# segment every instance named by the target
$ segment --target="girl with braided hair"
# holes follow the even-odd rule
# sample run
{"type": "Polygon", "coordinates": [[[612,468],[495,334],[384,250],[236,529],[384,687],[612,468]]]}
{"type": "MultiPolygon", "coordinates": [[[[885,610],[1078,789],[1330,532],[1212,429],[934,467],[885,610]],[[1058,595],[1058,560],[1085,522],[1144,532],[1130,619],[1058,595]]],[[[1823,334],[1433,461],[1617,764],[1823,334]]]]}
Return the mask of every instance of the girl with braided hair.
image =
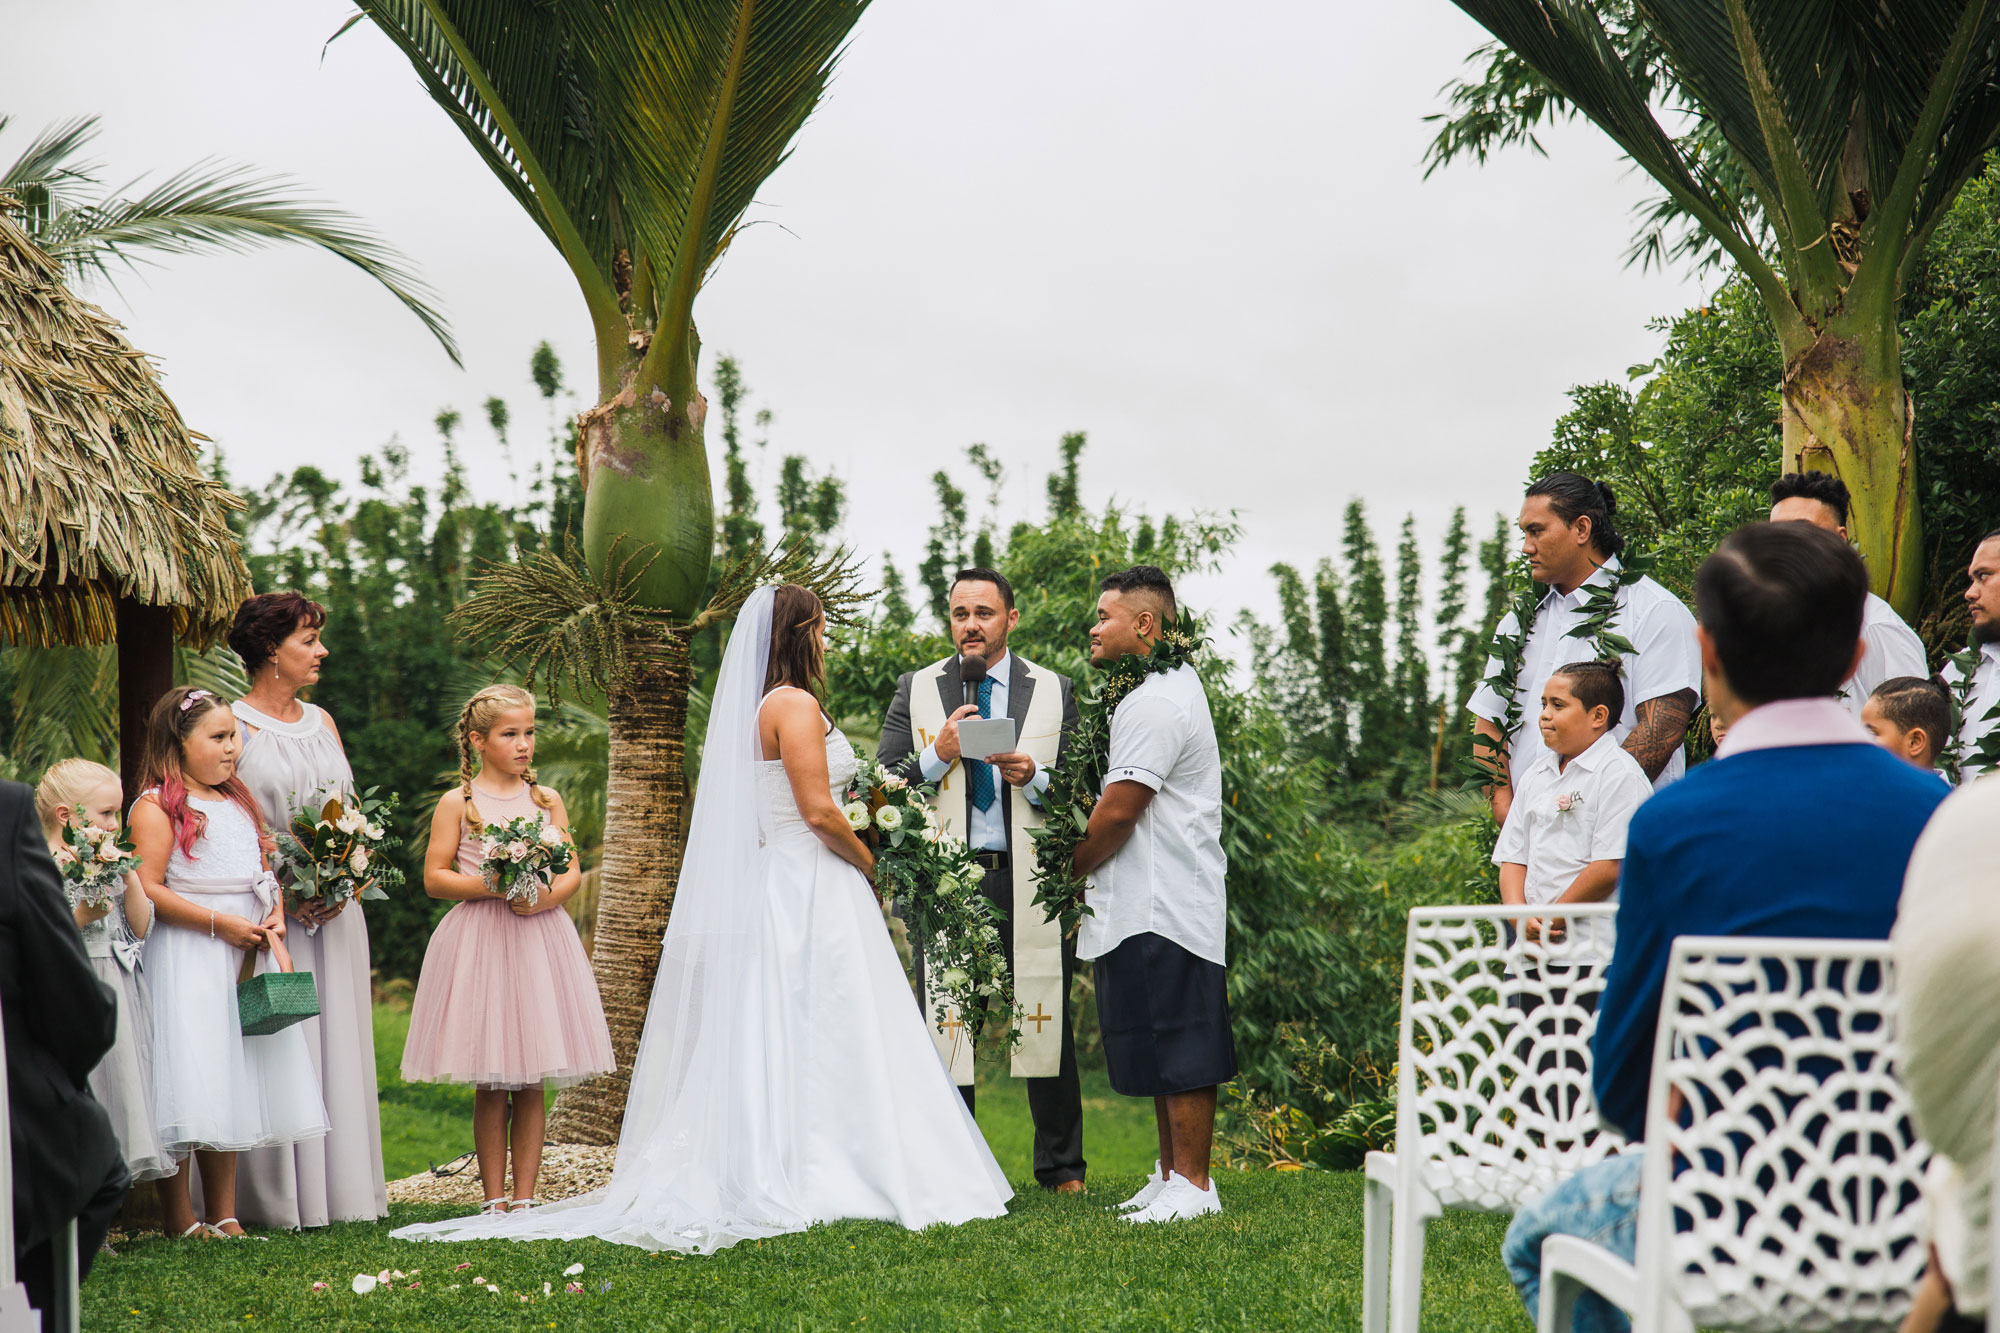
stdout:
{"type": "Polygon", "coordinates": [[[596,982],[574,925],[561,908],[580,886],[580,868],[573,864],[533,901],[498,897],[482,876],[485,826],[525,816],[565,830],[569,823],[560,795],[534,781],[535,699],[517,686],[496,683],[468,700],[456,726],[461,782],[442,797],[434,814],[425,862],[424,886],[431,897],[455,902],[431,935],[415,996],[401,1074],[406,1081],[452,1081],[475,1086],[474,1139],[487,1213],[532,1210],[543,1141],[546,1083],[563,1086],[613,1071],[615,1060],[596,982]],[[511,1199],[505,1189],[510,1152],[514,1174],[511,1199]]]}

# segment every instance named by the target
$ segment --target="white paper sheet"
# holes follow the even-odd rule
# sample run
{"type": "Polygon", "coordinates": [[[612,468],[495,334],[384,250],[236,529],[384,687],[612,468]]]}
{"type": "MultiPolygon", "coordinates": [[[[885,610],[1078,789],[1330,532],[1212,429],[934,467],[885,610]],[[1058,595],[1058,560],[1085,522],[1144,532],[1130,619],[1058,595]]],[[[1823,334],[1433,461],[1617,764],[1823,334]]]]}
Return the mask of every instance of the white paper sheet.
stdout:
{"type": "Polygon", "coordinates": [[[1016,723],[1011,717],[994,718],[965,718],[958,725],[962,758],[983,761],[994,755],[1014,752],[1016,745],[1016,723]]]}

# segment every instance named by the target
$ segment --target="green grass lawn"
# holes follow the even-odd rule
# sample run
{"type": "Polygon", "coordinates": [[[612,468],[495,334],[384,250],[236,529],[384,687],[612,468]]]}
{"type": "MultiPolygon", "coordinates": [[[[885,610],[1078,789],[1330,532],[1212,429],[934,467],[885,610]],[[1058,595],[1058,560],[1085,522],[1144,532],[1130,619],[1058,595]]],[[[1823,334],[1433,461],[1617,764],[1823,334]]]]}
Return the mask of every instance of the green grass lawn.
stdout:
{"type": "MultiPolygon", "coordinates": [[[[1360,1319],[1361,1176],[1315,1173],[1229,1175],[1219,1180],[1227,1211],[1218,1217],[1161,1228],[1130,1227],[1105,1209],[1139,1183],[1137,1175],[1103,1176],[1089,1196],[1056,1196],[1028,1186],[1017,1197],[1007,1218],[912,1234],[882,1223],[845,1222],[700,1258],[661,1256],[599,1242],[424,1244],[390,1241],[385,1227],[354,1224],[242,1242],[177,1242],[154,1236],[128,1243],[120,1257],[102,1260],[85,1289],[85,1328],[96,1330],[299,1329],[909,1329],[1355,1329],[1360,1319]],[[414,1274],[396,1289],[353,1295],[352,1277],[387,1267],[414,1274]],[[584,1295],[565,1294],[564,1268],[580,1261],[584,1295]],[[471,1282],[476,1276],[500,1288],[498,1297],[471,1282]]],[[[1424,1328],[1472,1333],[1530,1328],[1508,1288],[1498,1260],[1500,1219],[1450,1213],[1432,1227],[1424,1328]]],[[[391,1223],[430,1220],[453,1210],[398,1207],[391,1223]]]]}
{"type": "MultiPolygon", "coordinates": [[[[388,1225],[346,1224],[302,1234],[270,1233],[242,1242],[180,1242],[153,1235],[127,1241],[116,1257],[101,1258],[84,1292],[84,1326],[90,1330],[323,1329],[980,1329],[1353,1329],[1359,1325],[1362,1177],[1357,1173],[1230,1173],[1218,1178],[1227,1211],[1219,1217],[1162,1228],[1130,1227],[1107,1210],[1137,1187],[1156,1153],[1149,1106],[1116,1097],[1098,1071],[1085,1075],[1086,1139],[1093,1190],[1084,1197],[1052,1195],[1032,1185],[1025,1090],[1004,1078],[981,1091],[979,1120],[1018,1191],[1007,1218],[912,1234],[883,1223],[845,1222],[700,1258],[661,1256],[599,1242],[423,1244],[390,1241],[391,1226],[453,1215],[458,1210],[396,1206],[388,1225]],[[355,1274],[405,1269],[395,1288],[354,1295],[355,1274]],[[582,1262],[582,1294],[566,1294],[564,1268],[582,1262]]],[[[1453,1213],[1431,1226],[1424,1326],[1456,1333],[1528,1329],[1497,1258],[1505,1219],[1453,1213]]],[[[404,1085],[395,1077],[408,1015],[381,1007],[376,1018],[388,1174],[407,1174],[469,1148],[471,1095],[466,1090],[404,1085]]]]}

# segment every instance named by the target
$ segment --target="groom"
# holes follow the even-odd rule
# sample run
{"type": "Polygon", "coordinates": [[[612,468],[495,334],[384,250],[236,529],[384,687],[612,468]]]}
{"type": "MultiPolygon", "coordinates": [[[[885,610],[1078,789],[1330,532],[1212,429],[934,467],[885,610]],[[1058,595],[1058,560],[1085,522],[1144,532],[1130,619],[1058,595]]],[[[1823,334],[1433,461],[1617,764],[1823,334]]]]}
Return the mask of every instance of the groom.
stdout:
{"type": "MultiPolygon", "coordinates": [[[[1076,945],[1033,904],[1035,860],[1028,830],[1041,823],[1039,800],[1078,720],[1073,681],[1008,651],[1008,636],[1020,620],[1009,581],[991,568],[968,568],[957,573],[947,601],[954,655],[901,677],[880,738],[877,757],[887,769],[911,782],[936,786],[933,804],[947,832],[965,840],[977,854],[983,873],[981,891],[1006,913],[998,926],[1023,1014],[1022,1041],[1012,1057],[1012,1074],[1025,1078],[1034,1131],[1034,1174],[1043,1187],[1066,1193],[1083,1192],[1082,1111],[1069,999],[1076,945]],[[1016,724],[1015,750],[982,762],[962,757],[958,722],[970,716],[1012,718],[1016,724]]],[[[974,1104],[972,1044],[953,1010],[942,1026],[932,1024],[933,1038],[969,1108],[974,1104]]],[[[921,939],[910,939],[917,973],[924,981],[924,1014],[934,1014],[921,939]]]]}

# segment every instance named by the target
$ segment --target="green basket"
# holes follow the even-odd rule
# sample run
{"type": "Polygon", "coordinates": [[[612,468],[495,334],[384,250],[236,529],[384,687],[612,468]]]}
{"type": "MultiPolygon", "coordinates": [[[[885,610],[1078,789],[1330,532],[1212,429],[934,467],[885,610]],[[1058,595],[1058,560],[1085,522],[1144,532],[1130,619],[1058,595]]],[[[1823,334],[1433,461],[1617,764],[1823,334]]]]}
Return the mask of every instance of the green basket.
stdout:
{"type": "MultiPolygon", "coordinates": [[[[241,1029],[244,1035],[269,1035],[320,1013],[313,974],[289,971],[290,961],[288,957],[282,960],[287,970],[261,973],[239,980],[237,995],[241,1029]]],[[[246,959],[246,970],[254,965],[254,953],[246,959]]]]}

